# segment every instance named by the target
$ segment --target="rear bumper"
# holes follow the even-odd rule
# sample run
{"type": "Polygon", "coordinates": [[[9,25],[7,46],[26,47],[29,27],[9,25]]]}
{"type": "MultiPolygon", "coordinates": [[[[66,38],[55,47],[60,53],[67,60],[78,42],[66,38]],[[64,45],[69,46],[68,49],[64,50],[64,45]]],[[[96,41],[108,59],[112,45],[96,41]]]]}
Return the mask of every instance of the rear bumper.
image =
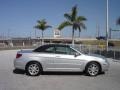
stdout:
{"type": "Polygon", "coordinates": [[[14,68],[17,69],[25,70],[25,64],[22,60],[18,59],[15,59],[14,62],[14,68]]]}

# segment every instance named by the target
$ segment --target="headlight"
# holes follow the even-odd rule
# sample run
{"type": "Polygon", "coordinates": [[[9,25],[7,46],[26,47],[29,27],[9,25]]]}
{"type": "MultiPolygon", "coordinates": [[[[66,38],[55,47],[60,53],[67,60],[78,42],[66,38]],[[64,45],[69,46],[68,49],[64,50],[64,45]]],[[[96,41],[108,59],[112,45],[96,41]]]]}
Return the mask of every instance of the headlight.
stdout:
{"type": "Polygon", "coordinates": [[[108,60],[106,58],[104,59],[107,64],[108,62],[108,60]]]}
{"type": "Polygon", "coordinates": [[[108,62],[107,58],[102,58],[102,59],[105,63],[109,63],[108,62]]]}

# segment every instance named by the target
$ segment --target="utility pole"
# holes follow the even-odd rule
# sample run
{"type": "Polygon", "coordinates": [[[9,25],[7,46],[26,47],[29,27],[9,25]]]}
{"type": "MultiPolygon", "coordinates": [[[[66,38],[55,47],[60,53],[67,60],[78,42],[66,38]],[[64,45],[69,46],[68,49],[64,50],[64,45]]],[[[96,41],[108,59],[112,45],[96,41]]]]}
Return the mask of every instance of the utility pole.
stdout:
{"type": "Polygon", "coordinates": [[[110,27],[109,32],[109,39],[113,38],[112,37],[112,29],[110,27]]]}
{"type": "Polygon", "coordinates": [[[8,42],[11,47],[13,47],[13,41],[11,35],[11,29],[8,29],[8,42]]]}
{"type": "Polygon", "coordinates": [[[36,35],[36,28],[35,31],[35,40],[37,38],[36,35]]]}
{"type": "Polygon", "coordinates": [[[10,29],[8,29],[7,36],[8,40],[10,37],[10,29]]]}
{"type": "Polygon", "coordinates": [[[108,36],[109,32],[109,22],[108,17],[109,19],[108,15],[109,13],[109,8],[108,10],[109,6],[108,4],[109,4],[108,0],[107,0],[106,13],[106,51],[108,51],[108,38],[109,34],[108,36]]]}
{"type": "Polygon", "coordinates": [[[98,24],[96,24],[96,37],[99,37],[100,35],[100,28],[98,24]]]}

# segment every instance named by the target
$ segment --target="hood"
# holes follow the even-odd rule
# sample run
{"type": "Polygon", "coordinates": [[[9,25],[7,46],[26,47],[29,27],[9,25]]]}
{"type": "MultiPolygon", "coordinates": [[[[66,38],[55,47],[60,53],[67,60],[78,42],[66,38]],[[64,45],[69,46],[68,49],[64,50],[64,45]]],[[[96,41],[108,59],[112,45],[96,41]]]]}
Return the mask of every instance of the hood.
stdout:
{"type": "Polygon", "coordinates": [[[104,56],[96,54],[90,54],[87,56],[92,56],[100,58],[106,58],[104,56]]]}
{"type": "Polygon", "coordinates": [[[85,56],[88,56],[88,58],[92,58],[93,60],[93,58],[97,60],[98,59],[106,59],[104,56],[95,54],[90,54],[85,56]]]}

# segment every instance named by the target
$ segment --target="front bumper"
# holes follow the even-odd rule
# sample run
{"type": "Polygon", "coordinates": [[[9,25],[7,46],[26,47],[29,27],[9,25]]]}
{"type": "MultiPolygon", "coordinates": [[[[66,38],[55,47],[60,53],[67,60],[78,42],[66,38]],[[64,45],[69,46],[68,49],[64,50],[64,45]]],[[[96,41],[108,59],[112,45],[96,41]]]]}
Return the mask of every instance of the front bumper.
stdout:
{"type": "Polygon", "coordinates": [[[104,71],[108,71],[110,66],[111,65],[107,62],[106,62],[102,64],[102,69],[103,73],[104,71]]]}

